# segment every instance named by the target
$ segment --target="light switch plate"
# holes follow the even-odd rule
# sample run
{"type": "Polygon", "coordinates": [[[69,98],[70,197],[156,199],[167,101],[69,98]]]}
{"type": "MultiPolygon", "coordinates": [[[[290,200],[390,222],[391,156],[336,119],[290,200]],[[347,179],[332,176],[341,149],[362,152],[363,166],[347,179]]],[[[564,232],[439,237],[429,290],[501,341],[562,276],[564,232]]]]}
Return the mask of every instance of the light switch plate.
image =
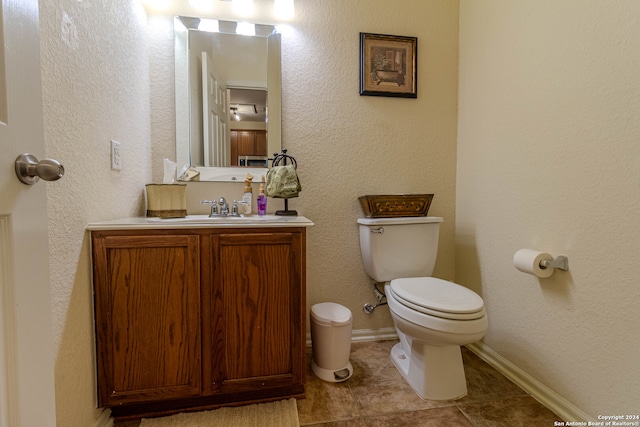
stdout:
{"type": "Polygon", "coordinates": [[[121,143],[115,140],[111,140],[111,170],[122,170],[121,143]]]}

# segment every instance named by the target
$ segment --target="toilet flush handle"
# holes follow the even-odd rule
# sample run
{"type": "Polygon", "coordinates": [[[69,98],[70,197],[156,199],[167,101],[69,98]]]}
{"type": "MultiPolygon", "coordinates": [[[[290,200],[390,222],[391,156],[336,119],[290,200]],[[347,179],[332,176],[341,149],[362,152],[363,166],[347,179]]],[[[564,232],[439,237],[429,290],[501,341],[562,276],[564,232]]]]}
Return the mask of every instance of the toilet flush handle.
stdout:
{"type": "Polygon", "coordinates": [[[384,228],[382,227],[378,227],[380,228],[372,228],[371,231],[372,233],[383,234],[384,234],[384,228]]]}

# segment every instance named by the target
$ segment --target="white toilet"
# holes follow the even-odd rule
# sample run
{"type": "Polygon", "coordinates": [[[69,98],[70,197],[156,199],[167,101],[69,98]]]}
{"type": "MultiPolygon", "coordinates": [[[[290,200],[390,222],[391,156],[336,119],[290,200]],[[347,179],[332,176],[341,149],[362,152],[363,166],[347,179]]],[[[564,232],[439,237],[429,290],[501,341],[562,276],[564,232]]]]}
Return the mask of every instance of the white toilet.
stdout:
{"type": "Polygon", "coordinates": [[[443,219],[439,217],[402,217],[398,218],[358,218],[361,251],[366,273],[376,282],[385,284],[385,294],[400,341],[391,351],[391,360],[408,383],[421,398],[432,400],[451,400],[460,398],[468,394],[460,347],[479,340],[484,336],[488,323],[482,298],[469,289],[451,282],[431,277],[436,260],[440,225],[443,219]]]}

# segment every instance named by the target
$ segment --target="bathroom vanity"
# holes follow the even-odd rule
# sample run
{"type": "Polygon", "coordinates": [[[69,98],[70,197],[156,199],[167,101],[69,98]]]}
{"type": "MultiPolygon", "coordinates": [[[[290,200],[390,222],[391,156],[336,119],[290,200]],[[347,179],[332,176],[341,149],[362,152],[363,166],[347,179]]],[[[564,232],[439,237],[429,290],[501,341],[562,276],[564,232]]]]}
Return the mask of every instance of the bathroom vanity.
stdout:
{"type": "Polygon", "coordinates": [[[163,220],[143,218],[92,224],[88,228],[91,234],[96,337],[98,398],[100,407],[110,407],[116,421],[178,412],[304,396],[306,331],[305,276],[306,227],[314,224],[303,217],[276,217],[234,222],[207,221],[204,215],[201,220],[163,220]]]}

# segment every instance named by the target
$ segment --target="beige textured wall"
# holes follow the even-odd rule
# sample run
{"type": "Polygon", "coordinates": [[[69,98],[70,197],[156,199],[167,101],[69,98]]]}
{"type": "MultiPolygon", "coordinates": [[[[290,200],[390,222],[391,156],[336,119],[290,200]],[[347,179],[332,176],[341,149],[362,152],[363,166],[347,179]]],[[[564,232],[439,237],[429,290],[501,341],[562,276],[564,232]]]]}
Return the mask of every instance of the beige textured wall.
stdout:
{"type": "MultiPolygon", "coordinates": [[[[283,106],[282,110],[283,144],[297,160],[303,190],[300,197],[290,202],[291,207],[317,224],[307,232],[307,284],[308,306],[325,301],[333,301],[345,305],[353,312],[353,329],[377,329],[393,327],[387,307],[380,308],[371,316],[365,316],[361,309],[365,302],[375,303],[373,288],[363,269],[360,254],[357,220],[362,214],[357,197],[366,194],[405,193],[436,193],[430,214],[444,217],[435,276],[454,279],[454,226],[457,78],[458,3],[447,0],[416,1],[412,0],[355,2],[307,0],[296,2],[296,21],[282,32],[283,106]],[[359,96],[359,32],[418,36],[418,99],[359,96]]],[[[243,184],[227,183],[192,183],[188,193],[189,213],[205,213],[207,208],[197,204],[199,200],[222,196],[232,199],[242,197],[243,184]]],[[[165,114],[174,107],[167,102],[153,103],[152,113],[165,114]]],[[[167,74],[164,84],[157,87],[172,97],[173,84],[167,74]]],[[[154,42],[163,44],[165,49],[173,49],[172,40],[159,36],[154,42]]],[[[159,167],[162,155],[153,159],[154,177],[160,180],[159,167]]],[[[270,199],[269,210],[282,209],[282,200],[270,199]]],[[[167,134],[156,142],[174,140],[174,134],[167,134]]]]}
{"type": "Polygon", "coordinates": [[[283,33],[283,143],[298,160],[303,193],[292,205],[315,222],[308,236],[308,305],[324,301],[336,301],[353,311],[353,329],[375,329],[393,326],[387,308],[382,307],[369,316],[363,314],[362,307],[365,302],[374,302],[373,289],[361,262],[357,218],[363,216],[357,198],[366,194],[413,193],[436,193],[429,214],[443,217],[445,221],[441,229],[439,253],[434,276],[454,279],[454,248],[457,93],[458,3],[449,0],[399,1],[374,0],[350,2],[333,0],[296,2],[296,22],[289,34],[283,33]],[[418,36],[418,99],[359,96],[359,32],[418,36]]]}
{"type": "MultiPolygon", "coordinates": [[[[304,193],[290,205],[317,222],[308,237],[308,302],[337,301],[353,310],[355,329],[377,329],[392,326],[384,308],[368,318],[362,314],[361,305],[374,299],[360,260],[356,219],[361,215],[356,196],[367,193],[404,192],[435,192],[431,213],[445,217],[436,275],[453,279],[454,261],[453,229],[454,223],[458,3],[445,0],[418,2],[406,0],[394,2],[392,9],[387,1],[349,2],[330,1],[298,1],[295,31],[284,39],[283,75],[284,79],[283,133],[287,148],[298,158],[304,193]],[[419,99],[359,97],[358,93],[358,31],[417,36],[419,41],[419,99]]],[[[174,157],[173,62],[170,27],[149,17],[149,26],[137,0],[116,0],[105,2],[61,0],[41,3],[43,94],[47,155],[60,159],[67,169],[66,177],[48,191],[51,261],[58,425],[87,427],[99,422],[101,411],[95,409],[94,347],[88,238],[83,229],[90,222],[143,214],[143,184],[161,180],[161,158],[174,157]],[[109,139],[122,141],[124,170],[118,172],[110,170],[109,139]]],[[[197,199],[222,194],[229,198],[241,195],[241,185],[198,183],[189,190],[198,209],[197,199]]],[[[277,209],[277,200],[269,206],[277,209]]]]}
{"type": "Polygon", "coordinates": [[[640,208],[640,50],[640,2],[633,0],[590,1],[578,0],[515,1],[507,0],[460,1],[460,59],[456,226],[456,274],[458,282],[477,290],[486,301],[490,325],[484,343],[590,415],[637,414],[640,397],[640,310],[639,264],[640,208]],[[514,252],[523,247],[569,256],[569,273],[557,272],[547,280],[517,272],[511,263],[514,252]]]}
{"type": "MultiPolygon", "coordinates": [[[[485,341],[499,353],[589,413],[634,412],[640,388],[637,362],[639,318],[633,304],[640,297],[637,284],[639,172],[638,29],[639,4],[634,0],[602,2],[578,0],[515,2],[509,0],[461,1],[460,120],[456,131],[458,84],[458,2],[448,0],[398,1],[296,1],[296,22],[283,37],[283,135],[286,147],[298,158],[304,191],[291,205],[316,223],[308,238],[308,303],[334,300],[352,309],[355,329],[377,329],[392,326],[386,308],[364,317],[361,306],[374,298],[360,259],[356,219],[361,215],[356,196],[369,193],[435,192],[431,213],[444,217],[436,276],[453,280],[455,258],[457,281],[478,290],[487,302],[491,326],[485,341]],[[418,100],[358,96],[358,35],[359,31],[417,36],[419,40],[418,100]],[[532,247],[570,256],[571,271],[540,282],[513,269],[511,257],[519,247],[532,247]],[[456,197],[456,134],[458,130],[458,184],[456,197]]],[[[48,187],[58,426],[91,426],[99,416],[94,397],[93,333],[89,250],[84,228],[88,222],[142,214],[142,188],[148,182],[161,180],[161,158],[174,156],[173,89],[171,29],[149,20],[149,27],[136,0],[88,1],[41,2],[43,93],[47,155],[62,160],[68,172],[64,179],[48,187]],[[122,141],[125,169],[118,173],[109,169],[109,139],[122,141]]],[[[189,190],[194,214],[200,198],[241,195],[241,185],[193,183],[189,190]]],[[[282,202],[271,200],[271,210],[282,202]]]]}
{"type": "Polygon", "coordinates": [[[95,388],[94,341],[89,244],[84,228],[90,222],[143,214],[143,185],[151,180],[150,111],[149,104],[150,88],[145,12],[137,1],[127,0],[92,1],[58,0],[40,2],[41,43],[45,137],[47,155],[61,161],[65,167],[65,177],[54,184],[48,184],[49,228],[52,302],[53,306],[57,426],[91,427],[102,411],[96,409],[95,388]],[[121,141],[124,169],[119,172],[110,170],[110,139],[121,141]]]}

